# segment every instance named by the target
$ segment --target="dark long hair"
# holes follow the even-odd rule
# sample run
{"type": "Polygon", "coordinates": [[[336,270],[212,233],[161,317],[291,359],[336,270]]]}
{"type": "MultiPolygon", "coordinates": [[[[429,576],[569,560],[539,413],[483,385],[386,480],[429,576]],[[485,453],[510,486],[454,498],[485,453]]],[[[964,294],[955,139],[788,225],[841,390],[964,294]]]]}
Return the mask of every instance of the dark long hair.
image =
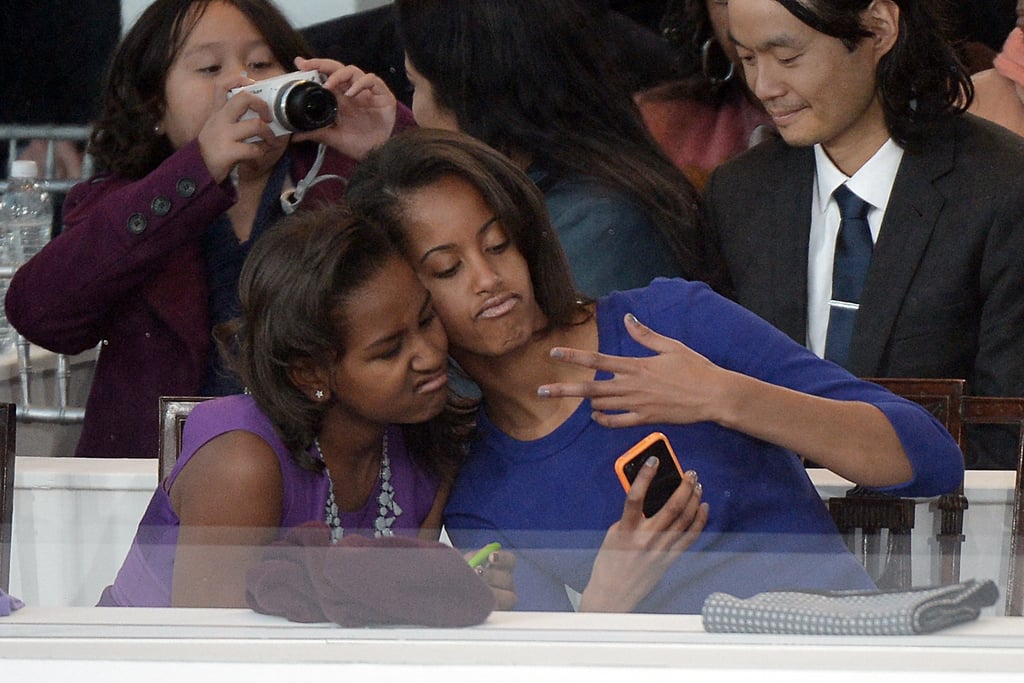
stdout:
{"type": "MultiPolygon", "coordinates": [[[[212,0],[156,0],[146,9],[121,41],[112,58],[107,75],[101,114],[95,124],[88,148],[102,170],[133,179],[144,177],[172,154],[173,150],[167,138],[154,130],[165,112],[165,78],[181,47],[212,0]]],[[[265,39],[278,62],[287,69],[292,65],[296,56],[309,56],[310,52],[304,40],[270,0],[217,0],[233,5],[250,20],[265,39]]]]}
{"type": "MultiPolygon", "coordinates": [[[[245,263],[239,281],[241,317],[217,327],[215,333],[220,349],[264,413],[269,417],[298,465],[313,470],[322,469],[322,462],[311,457],[306,451],[321,428],[328,405],[312,400],[292,382],[288,370],[301,361],[327,368],[345,356],[348,324],[346,312],[352,296],[392,258],[402,255],[378,224],[354,217],[343,204],[327,204],[283,219],[256,242],[245,263]]],[[[443,413],[425,423],[402,426],[410,452],[426,468],[450,481],[462,456],[462,448],[472,431],[469,412],[452,396],[443,413]]]]}
{"type": "MultiPolygon", "coordinates": [[[[952,43],[948,40],[950,19],[941,2],[916,0],[892,0],[899,8],[899,35],[893,47],[880,61],[877,68],[878,89],[889,134],[900,145],[911,149],[917,147],[935,126],[967,110],[972,100],[974,91],[969,72],[960,60],[952,43]]],[[[819,32],[839,39],[851,50],[872,32],[861,23],[861,14],[870,6],[871,0],[776,0],[799,20],[819,32]]]]}
{"type": "Polygon", "coordinates": [[[647,213],[686,276],[716,284],[721,270],[708,254],[696,190],[683,173],[666,158],[647,133],[634,100],[613,66],[606,63],[594,17],[572,0],[396,0],[400,32],[410,63],[430,82],[438,104],[453,113],[460,129],[514,158],[525,156],[551,175],[578,173],[594,178],[638,202],[647,213]]]}
{"type": "Polygon", "coordinates": [[[707,0],[667,0],[660,24],[662,37],[678,51],[674,66],[677,79],[671,84],[658,89],[654,96],[660,100],[691,99],[716,107],[738,99],[747,99],[753,102],[757,101],[747,87],[742,76],[742,70],[731,63],[728,55],[718,43],[707,7],[707,0]]]}
{"type": "Polygon", "coordinates": [[[536,300],[552,328],[578,323],[586,317],[588,300],[576,291],[570,270],[556,233],[551,226],[543,196],[526,174],[501,153],[467,134],[430,129],[413,129],[396,136],[372,152],[359,164],[348,185],[346,199],[353,211],[384,227],[402,250],[406,251],[409,223],[405,205],[409,195],[448,176],[461,178],[477,190],[527,262],[536,300]]]}

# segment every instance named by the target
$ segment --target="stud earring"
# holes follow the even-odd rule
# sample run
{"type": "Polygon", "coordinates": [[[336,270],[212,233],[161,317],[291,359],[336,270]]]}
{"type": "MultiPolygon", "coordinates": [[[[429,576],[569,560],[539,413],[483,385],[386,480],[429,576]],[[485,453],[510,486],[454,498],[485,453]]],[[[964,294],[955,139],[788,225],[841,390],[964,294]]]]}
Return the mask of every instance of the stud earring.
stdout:
{"type": "Polygon", "coordinates": [[[317,389],[315,392],[315,398],[318,400],[322,400],[325,396],[325,392],[321,389],[317,389]]]}

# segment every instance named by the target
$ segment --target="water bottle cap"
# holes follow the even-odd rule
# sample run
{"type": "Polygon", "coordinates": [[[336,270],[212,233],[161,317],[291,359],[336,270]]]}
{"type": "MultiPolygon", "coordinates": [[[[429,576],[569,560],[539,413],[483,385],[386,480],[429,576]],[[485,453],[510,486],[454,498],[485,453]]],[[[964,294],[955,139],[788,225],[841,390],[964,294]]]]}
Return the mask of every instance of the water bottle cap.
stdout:
{"type": "Polygon", "coordinates": [[[10,177],[15,178],[38,178],[38,166],[36,162],[32,160],[17,160],[11,163],[10,177]]]}

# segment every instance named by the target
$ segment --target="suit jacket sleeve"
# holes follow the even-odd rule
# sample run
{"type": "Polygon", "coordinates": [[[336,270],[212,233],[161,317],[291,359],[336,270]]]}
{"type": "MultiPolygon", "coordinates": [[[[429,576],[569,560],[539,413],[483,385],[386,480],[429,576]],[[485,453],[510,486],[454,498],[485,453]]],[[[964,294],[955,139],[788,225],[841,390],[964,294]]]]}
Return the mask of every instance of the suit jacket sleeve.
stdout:
{"type": "Polygon", "coordinates": [[[988,236],[980,269],[980,285],[983,298],[978,335],[978,349],[974,365],[973,386],[969,389],[973,394],[1024,396],[1024,257],[1024,175],[1013,190],[993,199],[1000,208],[993,212],[994,222],[988,236]]]}

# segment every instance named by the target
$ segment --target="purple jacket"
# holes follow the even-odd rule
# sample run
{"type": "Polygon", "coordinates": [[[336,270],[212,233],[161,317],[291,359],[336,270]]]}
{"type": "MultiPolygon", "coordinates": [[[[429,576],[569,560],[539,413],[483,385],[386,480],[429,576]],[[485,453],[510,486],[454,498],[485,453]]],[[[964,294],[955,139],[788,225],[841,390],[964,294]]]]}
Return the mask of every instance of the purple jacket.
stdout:
{"type": "MultiPolygon", "coordinates": [[[[102,343],[86,407],[85,420],[75,456],[156,458],[158,446],[158,398],[162,395],[193,395],[200,392],[212,337],[207,312],[207,288],[200,239],[209,225],[237,199],[231,182],[215,183],[201,158],[197,143],[192,141],[139,181],[103,175],[81,183],[70,190],[64,206],[62,233],[15,273],[6,298],[7,319],[31,342],[58,353],[76,354],[102,343]]],[[[298,143],[291,146],[293,180],[302,179],[315,159],[315,145],[298,143]]],[[[329,150],[320,173],[350,177],[356,161],[329,150]]],[[[323,182],[310,189],[302,207],[341,197],[341,183],[323,182]]],[[[409,110],[400,107],[396,131],[413,126],[409,110]]]]}

